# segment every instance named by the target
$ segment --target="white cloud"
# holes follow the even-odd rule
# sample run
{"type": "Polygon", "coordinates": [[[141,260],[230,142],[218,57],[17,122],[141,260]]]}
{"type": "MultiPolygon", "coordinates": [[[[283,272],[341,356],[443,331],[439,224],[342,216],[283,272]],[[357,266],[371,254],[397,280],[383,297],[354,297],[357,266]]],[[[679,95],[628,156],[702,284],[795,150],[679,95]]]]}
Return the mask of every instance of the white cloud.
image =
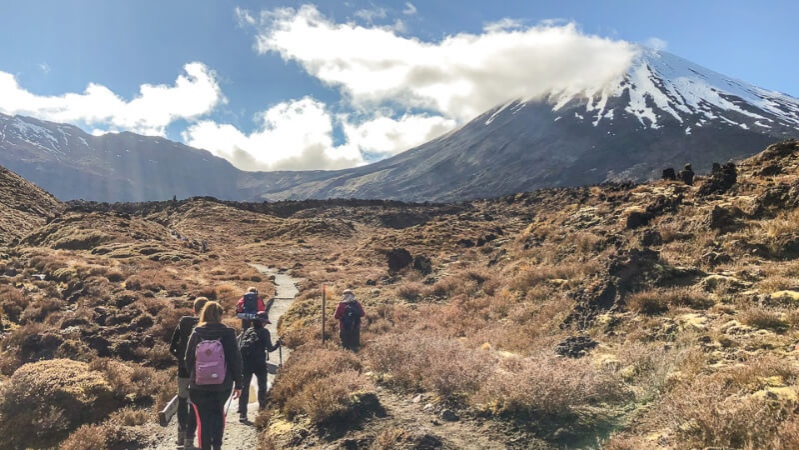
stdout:
{"type": "Polygon", "coordinates": [[[384,156],[390,156],[406,150],[437,137],[454,128],[457,124],[453,119],[449,119],[439,116],[413,115],[404,115],[398,119],[382,116],[365,121],[357,125],[344,121],[342,125],[348,142],[364,152],[384,156]]]}
{"type": "Polygon", "coordinates": [[[298,100],[282,102],[272,107],[258,116],[259,128],[250,134],[245,134],[229,124],[219,124],[210,120],[202,121],[189,127],[181,136],[188,145],[209,150],[216,155],[225,158],[237,167],[244,170],[285,170],[338,169],[363,164],[363,157],[354,145],[334,145],[333,136],[333,119],[323,103],[308,97],[298,100]]]}
{"type": "Polygon", "coordinates": [[[494,33],[513,30],[516,29],[520,29],[523,27],[523,23],[521,20],[505,18],[498,21],[485,24],[483,28],[485,32],[490,33],[494,33]]]}
{"type": "Polygon", "coordinates": [[[127,130],[148,135],[164,135],[167,126],[179,119],[191,120],[206,114],[219,104],[226,101],[217,83],[215,73],[201,63],[195,62],[184,65],[184,74],[179,75],[173,86],[144,84],[140,88],[139,94],[130,101],[126,101],[104,86],[91,82],[82,93],[69,93],[58,96],[38,96],[22,88],[11,74],[0,71],[0,111],[7,114],[23,114],[57,122],[65,122],[88,126],[98,130],[127,130]]]}
{"type": "Polygon", "coordinates": [[[417,9],[412,3],[408,2],[405,3],[405,7],[402,12],[402,13],[406,15],[414,15],[417,13],[417,9]]]}
{"type": "Polygon", "coordinates": [[[46,63],[40,63],[38,66],[41,71],[45,74],[49,74],[51,70],[50,66],[46,63]]]}
{"type": "Polygon", "coordinates": [[[655,50],[666,50],[668,45],[667,41],[656,37],[651,37],[645,41],[644,45],[651,48],[655,50]]]}
{"type": "Polygon", "coordinates": [[[416,38],[400,36],[394,30],[381,27],[366,27],[351,23],[334,23],[322,15],[315,7],[306,5],[297,10],[285,8],[262,12],[257,19],[244,12],[248,22],[257,22],[256,47],[260,53],[277,52],[284,60],[297,62],[310,74],[330,86],[338,89],[352,106],[363,110],[389,105],[429,111],[461,123],[497,105],[514,98],[540,98],[552,92],[592,90],[599,89],[622,74],[629,67],[637,48],[632,44],[581,34],[573,23],[560,26],[537,26],[524,29],[507,29],[507,25],[518,25],[512,20],[479,35],[465,33],[447,37],[439,42],[424,42],[416,38]]]}

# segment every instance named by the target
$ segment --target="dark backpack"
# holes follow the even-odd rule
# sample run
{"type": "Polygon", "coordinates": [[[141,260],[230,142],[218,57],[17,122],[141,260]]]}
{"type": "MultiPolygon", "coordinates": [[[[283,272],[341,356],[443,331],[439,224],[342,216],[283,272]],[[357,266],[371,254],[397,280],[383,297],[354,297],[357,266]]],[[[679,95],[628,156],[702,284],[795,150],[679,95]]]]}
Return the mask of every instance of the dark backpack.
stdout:
{"type": "Polygon", "coordinates": [[[223,344],[218,340],[203,340],[196,345],[195,356],[195,383],[198,385],[209,385],[222,384],[226,376],[227,368],[223,344]]]}
{"type": "Polygon", "coordinates": [[[253,367],[265,362],[262,342],[259,335],[254,327],[250,327],[243,332],[239,338],[239,347],[242,357],[243,364],[248,367],[253,367]]]}
{"type": "Polygon", "coordinates": [[[247,292],[243,297],[244,301],[243,302],[242,310],[241,312],[245,314],[257,314],[258,310],[258,294],[251,292],[247,292]]]}
{"type": "Polygon", "coordinates": [[[344,307],[343,314],[341,319],[343,327],[348,330],[353,330],[360,322],[360,311],[358,307],[356,302],[346,302],[344,307]]]}

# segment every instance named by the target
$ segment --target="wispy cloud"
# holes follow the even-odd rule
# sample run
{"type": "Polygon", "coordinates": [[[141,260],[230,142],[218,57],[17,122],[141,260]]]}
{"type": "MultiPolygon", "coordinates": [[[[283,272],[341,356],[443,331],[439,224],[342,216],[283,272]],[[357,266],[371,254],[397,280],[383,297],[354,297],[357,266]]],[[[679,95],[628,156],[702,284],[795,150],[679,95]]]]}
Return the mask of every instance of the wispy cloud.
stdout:
{"type": "Polygon", "coordinates": [[[50,66],[46,63],[40,63],[38,66],[41,71],[45,74],[49,74],[51,71],[51,70],[50,66]]]}
{"type": "Polygon", "coordinates": [[[184,66],[184,74],[179,75],[173,86],[144,84],[135,98],[126,101],[103,85],[92,83],[81,93],[69,93],[58,96],[39,96],[28,91],[19,85],[14,75],[0,71],[0,111],[7,114],[25,114],[48,120],[81,124],[101,131],[127,130],[148,135],[164,135],[167,126],[179,119],[191,120],[208,113],[215,107],[225,101],[213,71],[201,63],[189,63],[184,66]]]}
{"type": "Polygon", "coordinates": [[[406,2],[403,10],[402,13],[406,15],[413,15],[417,14],[417,8],[412,3],[408,2],[406,2]]]}
{"type": "Polygon", "coordinates": [[[666,50],[668,46],[667,41],[656,37],[652,37],[647,39],[644,43],[646,46],[656,50],[666,50]]]}

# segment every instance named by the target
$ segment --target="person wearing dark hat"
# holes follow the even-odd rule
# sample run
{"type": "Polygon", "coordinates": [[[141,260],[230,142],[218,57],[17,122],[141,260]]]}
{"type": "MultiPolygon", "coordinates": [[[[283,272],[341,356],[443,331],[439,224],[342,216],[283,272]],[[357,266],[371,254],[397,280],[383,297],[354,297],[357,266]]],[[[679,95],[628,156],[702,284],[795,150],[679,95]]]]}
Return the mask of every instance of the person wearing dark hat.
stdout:
{"type": "Polygon", "coordinates": [[[265,312],[258,312],[256,320],[251,320],[251,326],[245,329],[239,337],[239,347],[243,362],[243,384],[244,388],[239,399],[238,410],[240,423],[248,424],[247,409],[249,401],[249,388],[253,375],[256,375],[258,389],[257,394],[259,409],[264,409],[266,405],[267,381],[267,367],[268,353],[277,350],[281,344],[280,338],[272,345],[270,332],[265,328],[265,324],[270,323],[265,312]]]}
{"type": "Polygon", "coordinates": [[[355,298],[353,292],[349,289],[344,289],[342,301],[338,305],[333,317],[339,321],[339,327],[341,343],[343,348],[357,352],[360,345],[360,326],[361,318],[366,315],[361,305],[355,298]]]}

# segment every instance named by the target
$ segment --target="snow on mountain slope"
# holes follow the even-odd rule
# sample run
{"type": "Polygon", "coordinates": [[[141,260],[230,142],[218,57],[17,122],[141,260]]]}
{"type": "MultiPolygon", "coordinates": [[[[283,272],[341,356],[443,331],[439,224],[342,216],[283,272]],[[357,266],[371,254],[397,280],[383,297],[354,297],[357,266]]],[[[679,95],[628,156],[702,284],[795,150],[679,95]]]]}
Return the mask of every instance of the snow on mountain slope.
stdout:
{"type": "Polygon", "coordinates": [[[549,100],[554,103],[553,110],[557,111],[577,97],[589,98],[585,109],[594,119],[595,126],[604,120],[612,121],[616,114],[614,110],[608,107],[610,98],[629,98],[624,111],[636,117],[642,124],[654,129],[662,128],[664,115],[671,117],[684,126],[688,135],[692,127],[702,127],[709,121],[722,121],[745,129],[759,128],[766,134],[777,124],[789,127],[799,127],[799,100],[779,92],[765,90],[741,81],[732,79],[667,52],[642,48],[627,73],[610,85],[592,92],[564,92],[553,94],[549,100]]]}

